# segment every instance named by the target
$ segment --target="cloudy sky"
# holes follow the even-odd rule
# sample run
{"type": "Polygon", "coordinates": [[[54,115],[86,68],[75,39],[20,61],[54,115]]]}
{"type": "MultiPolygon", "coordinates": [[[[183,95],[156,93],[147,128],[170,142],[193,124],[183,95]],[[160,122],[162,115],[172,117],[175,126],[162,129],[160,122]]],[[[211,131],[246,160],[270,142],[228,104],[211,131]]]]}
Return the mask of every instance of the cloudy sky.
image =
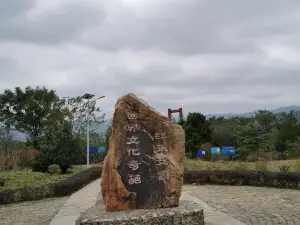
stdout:
{"type": "Polygon", "coordinates": [[[1,0],[0,5],[0,91],[17,86],[45,86],[55,89],[60,96],[77,96],[87,92],[108,96],[97,104],[111,117],[117,97],[132,92],[141,97],[160,112],[166,114],[168,108],[183,107],[184,114],[195,111],[204,113],[243,112],[266,108],[270,109],[295,104],[300,106],[300,0],[254,0],[250,1],[232,0],[79,0],[1,0]]]}

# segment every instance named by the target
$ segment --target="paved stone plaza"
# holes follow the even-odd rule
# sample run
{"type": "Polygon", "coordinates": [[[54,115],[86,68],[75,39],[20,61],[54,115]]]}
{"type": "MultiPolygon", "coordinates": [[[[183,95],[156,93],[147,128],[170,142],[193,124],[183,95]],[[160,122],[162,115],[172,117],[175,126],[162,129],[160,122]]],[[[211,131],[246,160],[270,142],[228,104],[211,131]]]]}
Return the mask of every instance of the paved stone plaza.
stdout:
{"type": "MultiPolygon", "coordinates": [[[[213,208],[237,219],[238,220],[250,225],[261,224],[269,225],[286,224],[291,224],[300,225],[300,191],[295,190],[240,186],[223,186],[209,185],[197,186],[189,185],[183,187],[183,193],[186,193],[203,201],[213,208]]],[[[74,212],[80,208],[90,204],[92,198],[96,200],[94,194],[88,195],[83,201],[83,193],[87,191],[92,192],[99,192],[99,181],[97,181],[71,196],[71,199],[67,197],[15,204],[4,206],[0,206],[0,217],[1,225],[49,225],[52,218],[56,215],[59,225],[59,218],[70,215],[75,216],[74,212]],[[76,205],[76,198],[77,200],[84,205],[76,205]],[[60,213],[56,213],[60,210],[60,213]]],[[[64,221],[63,225],[70,225],[64,221]]],[[[53,220],[51,224],[56,224],[53,220]]],[[[204,214],[206,209],[204,207],[204,214]]]]}
{"type": "Polygon", "coordinates": [[[38,201],[26,202],[4,206],[0,206],[0,224],[3,225],[48,225],[52,219],[63,205],[67,201],[68,197],[61,198],[55,198],[42,200],[38,201]]]}
{"type": "Polygon", "coordinates": [[[191,195],[200,199],[208,204],[209,206],[227,214],[249,225],[263,224],[267,225],[290,224],[300,225],[300,191],[296,190],[257,187],[243,186],[218,186],[212,185],[194,186],[184,186],[183,191],[187,191],[191,195]]]}

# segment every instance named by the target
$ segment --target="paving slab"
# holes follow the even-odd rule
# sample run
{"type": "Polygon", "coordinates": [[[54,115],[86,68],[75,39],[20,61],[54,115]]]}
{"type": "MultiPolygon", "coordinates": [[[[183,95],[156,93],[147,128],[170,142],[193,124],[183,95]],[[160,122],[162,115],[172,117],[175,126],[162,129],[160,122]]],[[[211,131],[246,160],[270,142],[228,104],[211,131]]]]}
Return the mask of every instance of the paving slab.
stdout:
{"type": "Polygon", "coordinates": [[[75,220],[79,217],[81,213],[94,206],[98,197],[100,190],[100,179],[96,179],[98,180],[94,181],[78,191],[71,195],[65,203],[54,217],[50,223],[50,225],[73,225],[75,224],[75,220]]]}
{"type": "Polygon", "coordinates": [[[237,219],[238,220],[243,222],[248,225],[255,225],[259,224],[272,225],[278,225],[276,224],[286,225],[291,224],[300,225],[300,190],[270,188],[264,187],[242,186],[231,186],[209,185],[183,185],[183,192],[187,192],[194,197],[199,199],[218,211],[220,211],[237,219]]]}
{"type": "Polygon", "coordinates": [[[246,225],[246,224],[222,212],[216,210],[210,207],[204,202],[199,199],[188,194],[188,192],[183,192],[181,198],[179,199],[184,200],[186,200],[195,202],[201,205],[204,211],[204,220],[206,225],[246,225]]]}
{"type": "Polygon", "coordinates": [[[57,213],[64,203],[67,201],[68,197],[63,197],[59,198],[52,198],[44,199],[36,201],[31,201],[12,204],[4,205],[0,205],[0,224],[3,225],[48,225],[52,219],[57,213]]]}

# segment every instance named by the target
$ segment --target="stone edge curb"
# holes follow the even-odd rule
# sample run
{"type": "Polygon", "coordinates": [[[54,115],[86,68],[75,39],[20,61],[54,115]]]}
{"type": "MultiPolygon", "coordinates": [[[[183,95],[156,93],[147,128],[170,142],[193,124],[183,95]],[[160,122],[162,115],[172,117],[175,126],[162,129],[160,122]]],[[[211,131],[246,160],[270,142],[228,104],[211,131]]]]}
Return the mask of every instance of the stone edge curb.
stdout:
{"type": "MultiPolygon", "coordinates": [[[[119,218],[115,217],[118,212],[112,213],[111,216],[116,218],[92,219],[87,219],[83,213],[76,221],[76,225],[87,225],[94,224],[101,225],[136,224],[142,224],[147,222],[149,224],[164,224],[164,222],[172,222],[175,224],[197,225],[204,225],[204,212],[200,205],[193,201],[184,200],[180,202],[182,206],[178,208],[147,209],[149,214],[145,215],[128,217],[119,218]],[[153,213],[150,212],[153,211],[153,213]]],[[[141,212],[144,210],[132,210],[132,212],[141,212]]]]}

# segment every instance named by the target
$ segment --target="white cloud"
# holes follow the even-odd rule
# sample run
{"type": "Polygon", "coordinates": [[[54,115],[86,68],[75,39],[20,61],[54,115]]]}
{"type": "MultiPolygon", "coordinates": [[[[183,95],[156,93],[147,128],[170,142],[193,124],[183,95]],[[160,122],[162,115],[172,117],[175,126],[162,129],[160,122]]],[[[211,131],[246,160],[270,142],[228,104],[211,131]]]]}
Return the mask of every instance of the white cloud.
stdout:
{"type": "Polygon", "coordinates": [[[236,0],[223,1],[209,0],[194,1],[190,0],[149,0],[145,1],[129,0],[63,0],[47,1],[21,0],[0,2],[0,90],[17,86],[38,85],[56,89],[61,96],[76,96],[87,92],[108,96],[97,103],[110,117],[118,97],[129,92],[133,92],[142,97],[156,109],[166,114],[168,108],[183,107],[185,114],[194,111],[206,113],[253,111],[258,108],[273,108],[300,103],[298,96],[298,88],[300,84],[300,41],[299,16],[300,4],[299,0],[291,0],[287,3],[277,0],[243,2],[236,0]]]}

